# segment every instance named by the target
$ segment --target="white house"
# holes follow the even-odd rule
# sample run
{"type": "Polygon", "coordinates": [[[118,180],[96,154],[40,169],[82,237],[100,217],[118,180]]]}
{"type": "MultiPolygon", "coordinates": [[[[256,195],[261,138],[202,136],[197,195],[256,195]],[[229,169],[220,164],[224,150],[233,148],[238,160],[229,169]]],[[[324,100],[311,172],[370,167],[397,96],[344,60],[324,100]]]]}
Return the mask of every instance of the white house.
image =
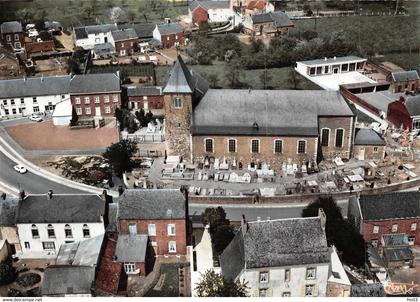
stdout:
{"type": "Polygon", "coordinates": [[[36,77],[13,79],[0,81],[0,118],[8,118],[19,117],[34,114],[52,113],[57,103],[61,102],[65,100],[70,100],[69,88],[70,82],[70,76],[67,75],[63,76],[36,77]]]}
{"type": "Polygon", "coordinates": [[[189,18],[197,23],[204,21],[211,22],[223,22],[230,21],[234,25],[238,25],[242,20],[239,14],[238,14],[232,9],[230,5],[230,1],[212,0],[195,0],[189,4],[189,18]],[[204,10],[207,14],[207,16],[204,16],[204,10]]]}
{"type": "Polygon", "coordinates": [[[329,277],[330,263],[330,252],[327,244],[325,232],[325,214],[317,217],[270,220],[247,222],[243,219],[240,230],[236,234],[232,241],[220,256],[220,261],[222,273],[226,278],[233,280],[243,280],[247,282],[249,288],[248,295],[254,297],[306,297],[311,296],[324,297],[327,293],[327,282],[329,277]]]}
{"type": "Polygon", "coordinates": [[[73,107],[70,99],[66,99],[56,104],[53,114],[52,113],[53,124],[57,126],[69,126],[73,116],[73,107]]]}
{"type": "Polygon", "coordinates": [[[99,24],[101,25],[96,25],[80,27],[75,27],[74,29],[75,41],[75,45],[84,49],[93,49],[95,45],[107,43],[113,44],[112,31],[118,30],[117,24],[99,24]]]}
{"type": "Polygon", "coordinates": [[[18,205],[16,221],[22,252],[17,255],[22,258],[34,258],[38,259],[47,258],[55,258],[60,248],[63,244],[83,241],[104,234],[105,232],[104,224],[105,202],[101,196],[92,194],[55,194],[51,191],[46,194],[39,194],[29,195],[20,200],[18,205]]]}

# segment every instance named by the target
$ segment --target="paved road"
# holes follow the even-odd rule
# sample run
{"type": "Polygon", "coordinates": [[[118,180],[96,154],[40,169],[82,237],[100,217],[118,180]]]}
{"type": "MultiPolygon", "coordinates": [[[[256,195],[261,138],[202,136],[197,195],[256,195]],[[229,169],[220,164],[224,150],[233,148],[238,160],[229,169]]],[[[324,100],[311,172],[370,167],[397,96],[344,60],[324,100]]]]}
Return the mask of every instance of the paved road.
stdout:
{"type": "MultiPolygon", "coordinates": [[[[305,205],[301,204],[290,204],[286,205],[257,205],[259,206],[251,205],[221,205],[224,209],[227,215],[227,218],[232,221],[240,221],[243,213],[247,219],[245,220],[251,221],[260,219],[264,220],[268,218],[272,219],[293,218],[301,217],[301,212],[305,205]]],[[[189,214],[193,216],[200,216],[203,211],[210,206],[198,204],[189,204],[189,214]]],[[[347,211],[348,200],[341,200],[337,202],[341,209],[343,216],[346,217],[347,211]]],[[[213,205],[216,207],[220,205],[213,205]]]]}
{"type": "Polygon", "coordinates": [[[2,182],[13,187],[23,189],[27,194],[29,193],[36,194],[47,193],[48,190],[52,190],[56,193],[83,193],[83,191],[71,188],[66,186],[49,180],[29,172],[24,174],[20,174],[14,170],[12,166],[17,165],[2,153],[0,151],[0,182],[2,182]]]}

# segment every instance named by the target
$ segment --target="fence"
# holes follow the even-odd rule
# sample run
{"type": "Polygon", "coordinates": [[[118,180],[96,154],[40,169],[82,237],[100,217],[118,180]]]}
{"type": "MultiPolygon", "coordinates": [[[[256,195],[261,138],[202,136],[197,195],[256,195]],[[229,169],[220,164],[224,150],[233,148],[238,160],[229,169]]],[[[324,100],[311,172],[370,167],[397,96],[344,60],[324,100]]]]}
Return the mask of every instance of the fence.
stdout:
{"type": "Polygon", "coordinates": [[[133,141],[139,144],[144,143],[160,143],[165,141],[164,135],[160,134],[123,134],[121,135],[122,139],[128,139],[133,141]]]}

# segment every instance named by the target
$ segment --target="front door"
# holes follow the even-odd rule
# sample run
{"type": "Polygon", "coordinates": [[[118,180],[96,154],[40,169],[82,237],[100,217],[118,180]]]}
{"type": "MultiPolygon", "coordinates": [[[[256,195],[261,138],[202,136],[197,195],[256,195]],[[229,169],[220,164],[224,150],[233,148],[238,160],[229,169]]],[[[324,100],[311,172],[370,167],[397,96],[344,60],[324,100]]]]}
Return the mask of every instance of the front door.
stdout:
{"type": "Polygon", "coordinates": [[[143,104],[143,108],[146,112],[148,109],[148,101],[144,101],[143,104]]]}
{"type": "Polygon", "coordinates": [[[366,148],[362,147],[359,149],[359,153],[358,158],[360,160],[364,160],[365,158],[365,149],[366,148]]]}
{"type": "Polygon", "coordinates": [[[95,107],[95,116],[101,116],[101,108],[99,107],[95,107]]]}

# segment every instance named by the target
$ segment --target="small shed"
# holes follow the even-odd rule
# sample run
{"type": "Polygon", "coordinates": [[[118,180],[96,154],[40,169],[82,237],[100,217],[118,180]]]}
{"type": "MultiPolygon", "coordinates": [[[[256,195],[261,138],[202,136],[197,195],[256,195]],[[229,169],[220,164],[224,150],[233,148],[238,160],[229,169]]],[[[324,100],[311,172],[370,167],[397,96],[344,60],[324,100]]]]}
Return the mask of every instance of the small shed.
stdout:
{"type": "Polygon", "coordinates": [[[57,103],[52,116],[53,120],[53,124],[56,126],[69,126],[73,116],[73,107],[71,103],[70,99],[57,103]]]}

